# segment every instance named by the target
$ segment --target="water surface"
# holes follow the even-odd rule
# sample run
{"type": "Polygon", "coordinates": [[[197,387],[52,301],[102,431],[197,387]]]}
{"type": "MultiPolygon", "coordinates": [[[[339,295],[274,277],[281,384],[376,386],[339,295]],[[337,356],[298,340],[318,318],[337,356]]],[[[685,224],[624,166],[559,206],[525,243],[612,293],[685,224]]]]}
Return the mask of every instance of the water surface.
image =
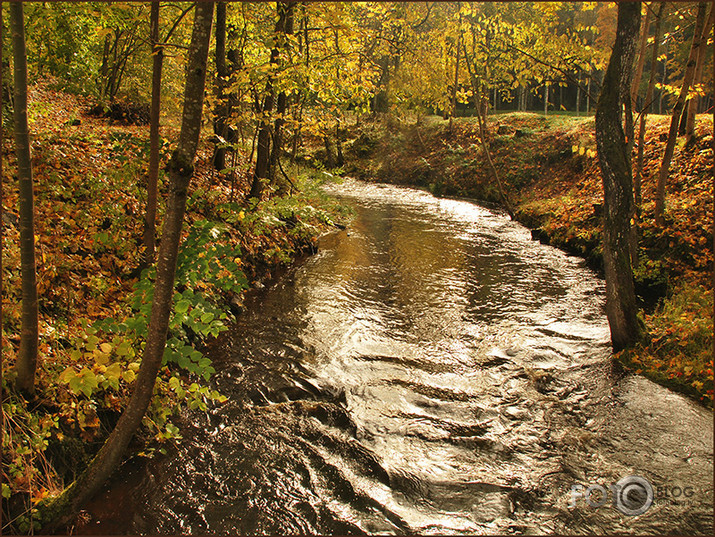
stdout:
{"type": "Polygon", "coordinates": [[[355,208],[356,218],[348,229],[322,238],[319,252],[254,299],[245,316],[213,346],[217,387],[230,401],[206,414],[190,414],[183,428],[184,439],[175,453],[152,464],[123,488],[119,483],[95,504],[96,514],[111,520],[112,505],[127,523],[103,528],[130,533],[346,534],[355,533],[439,534],[548,533],[712,533],[713,416],[703,408],[644,379],[620,374],[611,365],[608,327],[604,316],[604,283],[577,258],[530,240],[529,231],[498,213],[464,201],[437,199],[421,191],[349,181],[331,190],[355,208]],[[579,497],[571,508],[573,484],[609,486],[630,475],[641,475],[658,487],[654,505],[641,516],[625,516],[608,502],[596,509],[579,497]],[[689,497],[664,498],[677,487],[694,491],[689,497]]]}

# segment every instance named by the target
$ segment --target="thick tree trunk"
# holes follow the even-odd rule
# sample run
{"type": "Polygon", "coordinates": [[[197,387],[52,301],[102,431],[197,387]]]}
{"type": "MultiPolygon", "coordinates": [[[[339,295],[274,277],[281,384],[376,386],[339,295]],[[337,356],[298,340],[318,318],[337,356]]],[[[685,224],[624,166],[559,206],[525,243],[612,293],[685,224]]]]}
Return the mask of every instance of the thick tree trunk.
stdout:
{"type": "Polygon", "coordinates": [[[35,387],[35,376],[38,354],[38,305],[36,277],[34,218],[34,198],[30,140],[27,113],[27,60],[24,29],[23,3],[13,1],[10,5],[10,22],[12,35],[14,63],[14,135],[18,167],[19,189],[19,211],[22,303],[21,336],[19,352],[15,366],[17,388],[26,393],[33,394],[35,387]]]}
{"type": "Polygon", "coordinates": [[[269,180],[269,167],[271,144],[271,133],[270,112],[273,108],[274,94],[272,80],[267,81],[266,94],[261,110],[263,115],[258,133],[256,162],[249,198],[254,198],[260,201],[263,191],[264,184],[269,180]]]}
{"type": "MultiPolygon", "coordinates": [[[[659,45],[662,33],[662,20],[665,12],[666,2],[661,2],[659,6],[655,21],[654,39],[651,54],[651,66],[646,94],[640,117],[638,138],[637,159],[636,168],[634,176],[635,209],[636,219],[640,217],[641,212],[642,196],[641,189],[644,155],[645,133],[647,117],[652,105],[656,74],[659,45]]],[[[648,31],[644,29],[644,34],[648,31]]]]}
{"type": "Polygon", "coordinates": [[[640,20],[640,2],[624,2],[618,4],[618,18],[616,38],[603,83],[596,110],[596,139],[604,189],[604,219],[603,226],[604,264],[606,279],[606,311],[610,328],[612,345],[615,352],[631,346],[641,339],[642,328],[638,319],[630,254],[631,218],[633,211],[633,195],[630,156],[626,150],[626,142],[621,119],[621,109],[625,100],[630,100],[630,82],[640,20]]]}
{"type": "Polygon", "coordinates": [[[687,61],[682,85],[678,99],[672,112],[670,127],[665,150],[658,177],[655,208],[655,216],[656,224],[660,226],[664,225],[665,194],[666,184],[677,138],[680,117],[694,76],[696,61],[701,42],[708,2],[699,2],[697,16],[690,53],[687,61]]]}
{"type": "Polygon", "coordinates": [[[150,154],[148,171],[147,202],[143,235],[143,241],[145,248],[143,267],[153,263],[155,254],[155,234],[158,191],[159,160],[159,140],[162,71],[163,65],[163,47],[159,41],[159,0],[152,2],[150,15],[152,51],[153,57],[152,84],[152,93],[150,117],[150,154]]]}
{"type": "MultiPolygon", "coordinates": [[[[711,7],[708,19],[704,27],[701,39],[702,45],[699,47],[696,61],[696,65],[693,82],[693,86],[700,84],[702,77],[707,49],[707,40],[715,21],[715,7],[711,7]]],[[[700,97],[696,94],[689,102],[687,109],[686,126],[685,124],[686,147],[693,143],[694,137],[695,119],[700,103],[700,97]]]]}
{"type": "Polygon", "coordinates": [[[178,145],[169,163],[170,193],[167,205],[167,212],[157,264],[157,274],[146,344],[140,369],[137,375],[131,400],[108,439],[85,471],[56,499],[44,502],[45,520],[51,519],[54,523],[42,529],[51,530],[70,521],[81,505],[95,494],[117,467],[132,437],[139,426],[151,400],[156,377],[161,364],[168,328],[168,324],[174,289],[174,277],[187,195],[200,133],[205,83],[206,68],[213,13],[213,3],[197,2],[191,44],[189,50],[182,122],[178,145]]]}

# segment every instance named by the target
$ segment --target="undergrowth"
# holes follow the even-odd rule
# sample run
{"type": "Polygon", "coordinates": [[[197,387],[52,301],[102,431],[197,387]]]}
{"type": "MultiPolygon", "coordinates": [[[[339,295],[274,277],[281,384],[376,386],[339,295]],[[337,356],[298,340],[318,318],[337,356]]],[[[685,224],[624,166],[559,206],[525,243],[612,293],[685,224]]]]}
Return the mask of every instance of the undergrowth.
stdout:
{"type": "MultiPolygon", "coordinates": [[[[17,221],[17,185],[4,173],[2,367],[2,533],[36,533],[43,528],[36,503],[60,492],[87,466],[118,420],[129,399],[145,345],[155,276],[153,265],[138,274],[141,257],[148,128],[109,126],[104,120],[83,116],[82,125],[68,133],[55,127],[51,105],[36,119],[33,158],[36,190],[38,285],[40,300],[40,348],[35,397],[29,400],[12,389],[20,329],[19,235],[17,221]]],[[[291,168],[297,192],[265,201],[245,200],[246,183],[237,183],[210,170],[211,146],[205,143],[200,150],[189,199],[179,255],[167,343],[152,402],[132,445],[133,456],[153,457],[181,438],[177,419],[182,410],[205,411],[227,399],[211,387],[210,380],[215,372],[210,358],[204,354],[207,342],[229,328],[233,315],[240,312],[245,292],[300,255],[316,251],[316,237],[347,217],[346,211],[319,191],[325,176],[291,168]]],[[[9,169],[15,165],[10,142],[1,147],[9,169]]],[[[171,133],[164,133],[162,159],[168,159],[171,133]]],[[[157,230],[161,230],[163,203],[159,203],[157,230]]],[[[56,95],[64,105],[73,104],[65,95],[56,95]]],[[[53,100],[53,94],[45,92],[40,98],[53,100]]],[[[160,196],[166,195],[162,173],[160,196]]]]}

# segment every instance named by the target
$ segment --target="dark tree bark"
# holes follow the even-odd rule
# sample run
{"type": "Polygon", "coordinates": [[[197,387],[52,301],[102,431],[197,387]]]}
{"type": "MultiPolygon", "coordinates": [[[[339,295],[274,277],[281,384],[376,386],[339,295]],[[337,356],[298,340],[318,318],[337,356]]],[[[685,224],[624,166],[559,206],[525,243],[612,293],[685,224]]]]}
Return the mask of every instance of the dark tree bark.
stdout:
{"type": "MultiPolygon", "coordinates": [[[[288,181],[284,180],[280,180],[277,172],[280,167],[280,157],[283,147],[283,127],[285,123],[285,116],[287,112],[288,99],[285,91],[281,91],[278,96],[276,110],[277,116],[274,121],[273,132],[273,142],[270,160],[270,169],[269,173],[272,181],[278,185],[279,194],[288,191],[288,181]]],[[[283,5],[284,14],[281,17],[283,24],[280,32],[285,36],[294,34],[294,3],[287,3],[283,5]]]]}
{"type": "MultiPolygon", "coordinates": [[[[274,80],[271,74],[266,83],[263,103],[259,111],[262,115],[258,134],[256,163],[249,197],[258,199],[262,196],[264,185],[271,182],[271,176],[272,130],[271,114],[273,110],[275,99],[274,80]]],[[[278,1],[276,6],[278,17],[274,32],[276,46],[271,50],[270,64],[278,63],[281,50],[285,43],[286,26],[290,16],[292,28],[292,15],[294,6],[293,2],[282,2],[278,1]]]]}
{"type": "Polygon", "coordinates": [[[700,2],[699,4],[691,48],[685,68],[684,78],[679,96],[672,112],[670,127],[665,150],[659,173],[656,192],[655,215],[656,224],[660,226],[664,225],[665,194],[666,184],[677,138],[680,118],[694,75],[698,51],[701,46],[701,42],[707,9],[708,2],[700,2]]]}
{"type": "Polygon", "coordinates": [[[167,212],[157,264],[157,273],[146,345],[130,402],[109,437],[88,467],[61,495],[43,505],[46,519],[54,521],[46,529],[52,530],[70,521],[81,505],[99,491],[102,485],[118,466],[131,439],[139,426],[151,400],[156,377],[161,363],[166,340],[174,287],[174,278],[187,195],[200,133],[204,95],[206,69],[213,13],[213,2],[197,2],[192,36],[188,54],[188,66],[184,98],[184,107],[179,141],[168,166],[170,182],[170,192],[167,204],[167,212]]]}
{"type": "Polygon", "coordinates": [[[597,147],[604,188],[604,217],[603,228],[604,264],[606,280],[606,311],[610,328],[613,351],[619,351],[636,343],[641,339],[642,327],[638,319],[630,252],[631,218],[633,211],[633,194],[630,157],[622,124],[621,109],[626,100],[630,101],[630,84],[637,37],[640,24],[640,2],[624,2],[618,4],[618,17],[616,37],[598,102],[595,121],[597,147]]]}
{"type": "Polygon", "coordinates": [[[220,1],[216,5],[215,44],[215,61],[217,74],[215,88],[216,86],[216,96],[218,101],[214,111],[214,133],[220,138],[217,143],[214,152],[213,163],[215,170],[220,171],[226,168],[226,147],[223,145],[225,141],[228,112],[228,104],[226,100],[225,92],[226,78],[228,74],[226,64],[226,2],[220,1]]]}
{"type": "MultiPolygon", "coordinates": [[[[641,213],[642,196],[641,189],[644,155],[645,133],[647,117],[652,105],[656,74],[658,53],[660,41],[662,34],[662,20],[665,12],[666,2],[661,2],[659,6],[655,21],[654,39],[651,54],[651,67],[649,77],[648,85],[643,106],[641,112],[639,126],[637,154],[637,160],[634,178],[635,210],[637,220],[641,213]]],[[[644,29],[645,35],[648,29],[644,29]]]]}
{"type": "Polygon", "coordinates": [[[160,42],[159,33],[159,0],[152,1],[150,17],[152,51],[153,57],[152,84],[152,95],[150,117],[150,154],[148,171],[147,202],[143,235],[143,241],[145,248],[143,266],[147,266],[154,261],[155,251],[155,228],[158,192],[159,158],[159,138],[161,95],[161,86],[163,63],[163,46],[160,42]]]}
{"type": "MultiPolygon", "coordinates": [[[[453,119],[456,114],[457,99],[457,95],[459,80],[459,70],[461,50],[461,42],[462,38],[461,33],[458,36],[456,46],[457,47],[456,54],[453,85],[451,95],[451,108],[449,118],[448,132],[452,134],[453,126],[453,119]]],[[[461,14],[459,25],[461,28],[461,14]]]]}
{"type": "Polygon", "coordinates": [[[16,385],[18,389],[28,394],[33,394],[35,389],[35,377],[38,355],[38,305],[36,275],[34,220],[34,198],[30,140],[27,113],[27,58],[25,40],[23,6],[22,2],[11,2],[10,7],[10,22],[12,35],[14,67],[14,130],[15,146],[18,164],[19,198],[22,308],[20,345],[15,370],[17,374],[16,385]]]}
{"type": "Polygon", "coordinates": [[[637,64],[632,85],[631,94],[632,106],[633,110],[637,110],[637,101],[639,94],[641,80],[644,68],[648,35],[649,31],[651,13],[651,9],[649,6],[646,10],[641,30],[641,37],[637,64]]]}

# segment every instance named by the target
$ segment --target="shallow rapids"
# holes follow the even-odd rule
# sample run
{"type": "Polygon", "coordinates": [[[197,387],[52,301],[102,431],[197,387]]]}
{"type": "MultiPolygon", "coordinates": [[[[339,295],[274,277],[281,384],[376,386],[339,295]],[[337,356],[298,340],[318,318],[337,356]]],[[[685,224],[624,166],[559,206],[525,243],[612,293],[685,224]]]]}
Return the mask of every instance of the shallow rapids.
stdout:
{"type": "Polygon", "coordinates": [[[106,521],[86,527],[100,533],[344,534],[361,533],[432,534],[654,533],[713,534],[713,420],[709,411],[642,378],[624,375],[611,365],[608,327],[604,316],[604,283],[577,258],[531,240],[529,231],[503,215],[468,202],[435,198],[421,191],[349,181],[330,190],[356,209],[350,228],[322,238],[319,251],[256,297],[234,328],[214,345],[215,385],[230,401],[208,412],[188,415],[178,450],[120,479],[88,509],[106,521]],[[643,514],[630,517],[614,506],[614,483],[636,474],[651,482],[654,502],[643,514]]]}

